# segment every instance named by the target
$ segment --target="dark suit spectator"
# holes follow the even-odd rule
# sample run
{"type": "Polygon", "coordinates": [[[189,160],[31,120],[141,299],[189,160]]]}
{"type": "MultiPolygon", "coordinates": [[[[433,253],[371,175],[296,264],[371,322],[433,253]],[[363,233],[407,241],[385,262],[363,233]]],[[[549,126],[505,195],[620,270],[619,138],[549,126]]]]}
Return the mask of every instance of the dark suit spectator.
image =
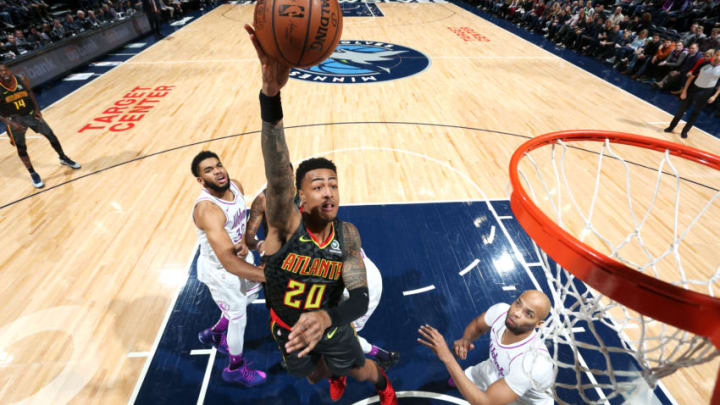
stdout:
{"type": "Polygon", "coordinates": [[[53,41],[59,41],[69,35],[65,28],[62,24],[58,19],[54,19],[52,27],[49,35],[53,41]]]}
{"type": "Polygon", "coordinates": [[[14,34],[9,34],[5,46],[8,50],[12,52],[16,55],[20,55],[28,52],[34,49],[24,41],[20,44],[14,34]]]}
{"type": "Polygon", "coordinates": [[[716,49],[714,50],[720,49],[720,28],[713,28],[710,37],[705,38],[699,42],[699,48],[702,53],[710,49],[716,49]]]}
{"type": "Polygon", "coordinates": [[[104,4],[102,8],[104,16],[109,20],[107,21],[113,21],[119,18],[118,13],[113,7],[112,7],[107,4],[104,4]]]}
{"type": "Polygon", "coordinates": [[[591,17],[593,21],[587,25],[580,35],[576,44],[575,48],[585,55],[589,54],[589,50],[593,43],[597,42],[599,37],[602,33],[604,25],[602,17],[601,18],[597,12],[591,17]]]}
{"type": "Polygon", "coordinates": [[[35,49],[38,45],[38,44],[30,39],[25,37],[24,33],[20,30],[16,30],[15,33],[15,37],[17,46],[25,49],[29,51],[35,49]]]}
{"type": "Polygon", "coordinates": [[[85,31],[90,29],[93,27],[92,22],[87,17],[84,11],[80,10],[78,10],[76,14],[75,22],[76,22],[81,29],[81,30],[85,31]]]}
{"type": "Polygon", "coordinates": [[[555,38],[558,31],[564,24],[568,22],[571,17],[571,10],[569,5],[566,8],[562,10],[556,15],[552,18],[547,27],[547,34],[544,35],[551,40],[555,38]]]}
{"type": "Polygon", "coordinates": [[[694,67],[697,62],[702,56],[697,43],[694,43],[689,46],[687,54],[682,63],[676,70],[671,70],[663,79],[656,83],[650,84],[654,87],[665,90],[677,91],[683,86],[687,74],[692,67],[694,67]]]}
{"type": "MultiPolygon", "coordinates": [[[[598,46],[596,53],[601,59],[611,58],[615,50],[615,46],[624,40],[624,34],[625,32],[621,30],[619,24],[615,24],[610,32],[607,32],[604,38],[599,41],[598,46]]],[[[611,64],[615,60],[608,60],[611,64]]],[[[628,37],[629,38],[630,31],[627,31],[628,37]]]]}
{"type": "Polygon", "coordinates": [[[158,3],[158,0],[142,0],[142,5],[150,23],[153,32],[156,37],[161,37],[160,27],[161,23],[161,7],[158,3]]]}
{"type": "Polygon", "coordinates": [[[86,19],[89,23],[91,28],[97,27],[101,25],[101,21],[97,19],[97,18],[93,10],[88,10],[87,14],[86,19]]]}
{"type": "Polygon", "coordinates": [[[680,35],[680,39],[685,47],[689,47],[690,44],[697,41],[699,38],[698,30],[700,26],[696,23],[692,23],[688,31],[680,35]]]}
{"type": "Polygon", "coordinates": [[[676,41],[674,49],[666,59],[657,64],[655,71],[652,77],[656,80],[665,76],[671,71],[679,69],[684,62],[689,52],[684,47],[682,41],[676,41]]]}
{"type": "Polygon", "coordinates": [[[75,22],[74,18],[71,14],[67,14],[65,17],[65,22],[64,20],[63,25],[65,29],[66,34],[64,35],[69,36],[74,35],[82,30],[81,26],[76,22],[75,22]]]}
{"type": "Polygon", "coordinates": [[[50,39],[48,35],[43,36],[40,31],[38,31],[36,27],[32,26],[28,35],[28,41],[32,43],[36,44],[36,48],[40,48],[45,46],[50,43],[50,39]]]}

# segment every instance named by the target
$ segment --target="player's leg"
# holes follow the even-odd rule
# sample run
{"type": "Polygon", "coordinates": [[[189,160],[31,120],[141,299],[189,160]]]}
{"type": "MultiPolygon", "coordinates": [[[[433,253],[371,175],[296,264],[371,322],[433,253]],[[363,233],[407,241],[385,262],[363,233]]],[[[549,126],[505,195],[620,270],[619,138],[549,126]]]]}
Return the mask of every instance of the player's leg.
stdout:
{"type": "Polygon", "coordinates": [[[325,379],[330,378],[332,374],[327,365],[323,357],[321,355],[316,364],[311,374],[307,376],[308,383],[315,384],[325,379]]]}
{"type": "Polygon", "coordinates": [[[27,127],[13,120],[13,123],[7,126],[7,132],[12,144],[14,144],[17,150],[18,156],[23,163],[30,174],[33,187],[40,188],[44,187],[44,183],[38,173],[34,169],[27,151],[26,136],[27,127]]]}
{"type": "MultiPolygon", "coordinates": [[[[252,386],[260,384],[266,380],[266,374],[261,371],[250,369],[244,360],[242,354],[244,344],[248,299],[241,291],[239,278],[212,264],[203,259],[199,259],[197,264],[198,270],[198,279],[208,286],[213,299],[223,313],[221,319],[216,325],[221,329],[226,326],[225,332],[220,332],[220,343],[215,343],[214,339],[217,335],[210,333],[213,337],[213,344],[222,352],[227,352],[229,356],[229,364],[223,371],[222,376],[223,380],[248,386],[252,386]],[[227,325],[224,325],[223,318],[227,319],[227,325]]],[[[208,334],[207,330],[200,332],[200,342],[208,334]]]]}
{"type": "Polygon", "coordinates": [[[224,381],[239,383],[248,387],[258,385],[266,381],[267,377],[263,371],[250,369],[247,361],[243,358],[244,340],[244,335],[247,323],[247,306],[252,297],[247,297],[240,292],[239,283],[230,283],[223,286],[222,296],[226,306],[223,310],[223,314],[228,320],[228,324],[226,333],[223,338],[229,357],[229,365],[223,370],[222,377],[224,381]]]}
{"type": "Polygon", "coordinates": [[[341,397],[344,390],[344,382],[343,377],[350,376],[359,381],[368,381],[373,383],[380,397],[380,405],[398,404],[393,387],[382,369],[372,360],[365,358],[355,332],[351,325],[345,325],[330,330],[323,338],[316,348],[322,355],[329,369],[335,377],[331,381],[331,398],[337,400],[341,397]]]}
{"type": "Polygon", "coordinates": [[[221,311],[221,315],[216,324],[209,328],[205,329],[199,333],[199,338],[200,342],[206,345],[213,345],[217,347],[219,351],[226,353],[226,349],[224,346],[222,349],[219,347],[222,341],[223,335],[226,333],[229,322],[225,316],[221,311]]]}
{"type": "Polygon", "coordinates": [[[223,337],[226,333],[229,322],[228,318],[224,315],[224,308],[228,307],[222,300],[221,294],[217,289],[221,284],[222,280],[218,280],[218,276],[216,272],[220,271],[215,264],[210,262],[201,255],[198,259],[196,267],[198,280],[207,286],[213,299],[221,312],[220,317],[216,323],[212,326],[199,332],[198,337],[200,342],[205,345],[212,345],[216,347],[219,352],[227,354],[227,349],[223,342],[223,337]]]}
{"type": "Polygon", "coordinates": [[[79,169],[81,166],[69,158],[64,152],[58,138],[55,135],[50,127],[44,119],[40,118],[39,119],[31,116],[22,117],[26,123],[26,125],[33,129],[37,133],[41,134],[47,138],[51,145],[58,155],[61,164],[66,165],[74,169],[79,169]]]}
{"type": "MultiPolygon", "coordinates": [[[[374,312],[379,304],[382,293],[383,284],[382,283],[382,277],[378,268],[370,258],[366,256],[363,251],[363,260],[365,265],[366,271],[369,295],[368,311],[362,316],[353,322],[353,326],[356,332],[360,332],[374,312]]],[[[398,352],[391,352],[368,342],[364,337],[357,336],[364,353],[375,358],[383,369],[387,369],[399,362],[400,356],[398,352]]]]}
{"type": "MultiPolygon", "coordinates": [[[[302,357],[297,357],[300,350],[290,353],[287,352],[285,347],[290,333],[290,329],[287,325],[283,325],[274,318],[271,323],[271,335],[276,343],[285,363],[286,370],[290,374],[300,378],[312,376],[315,372],[315,379],[320,372],[316,370],[320,361],[320,356],[312,350],[309,354],[302,357]]],[[[314,380],[309,382],[314,384],[314,380]]]]}
{"type": "Polygon", "coordinates": [[[693,127],[694,123],[698,117],[700,113],[704,108],[707,104],[708,99],[713,95],[713,89],[709,89],[695,92],[695,94],[688,94],[688,98],[692,98],[691,102],[693,105],[693,109],[686,123],[681,132],[681,138],[687,138],[689,130],[693,127]]]}
{"type": "MultiPolygon", "coordinates": [[[[222,301],[219,301],[222,296],[221,292],[215,291],[213,298],[221,311],[220,319],[212,326],[199,332],[199,339],[202,344],[215,346],[220,353],[228,354],[225,335],[226,335],[230,321],[224,312],[230,307],[222,301]]],[[[216,264],[211,263],[201,256],[198,260],[197,265],[197,274],[198,280],[204,283],[210,290],[213,295],[213,289],[219,288],[224,284],[224,279],[229,278],[240,283],[243,288],[243,281],[231,275],[224,273],[224,270],[218,268],[216,264]]],[[[248,262],[252,264],[252,257],[249,257],[248,262]]],[[[245,293],[247,289],[241,289],[245,293]]]]}

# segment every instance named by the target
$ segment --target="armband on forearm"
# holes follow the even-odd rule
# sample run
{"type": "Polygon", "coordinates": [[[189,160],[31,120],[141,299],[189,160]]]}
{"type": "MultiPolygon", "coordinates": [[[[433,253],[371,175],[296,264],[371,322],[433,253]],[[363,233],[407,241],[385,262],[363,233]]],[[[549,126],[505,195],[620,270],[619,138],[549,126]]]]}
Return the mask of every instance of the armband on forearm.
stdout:
{"type": "Polygon", "coordinates": [[[336,307],[327,310],[331,320],[331,326],[340,326],[348,324],[365,314],[367,311],[369,300],[369,291],[367,287],[360,287],[349,291],[350,296],[349,299],[342,302],[336,307]]]}
{"type": "Polygon", "coordinates": [[[260,101],[261,117],[263,121],[274,124],[279,121],[283,118],[283,114],[281,102],[280,92],[276,95],[271,97],[264,94],[260,90],[259,99],[260,101]]]}

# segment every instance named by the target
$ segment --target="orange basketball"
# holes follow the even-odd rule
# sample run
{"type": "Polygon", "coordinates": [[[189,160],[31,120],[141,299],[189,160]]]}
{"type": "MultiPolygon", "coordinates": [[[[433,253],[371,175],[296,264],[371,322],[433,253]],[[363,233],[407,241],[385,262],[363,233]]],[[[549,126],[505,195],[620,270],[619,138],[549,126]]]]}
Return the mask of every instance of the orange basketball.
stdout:
{"type": "Polygon", "coordinates": [[[254,27],[257,38],[266,54],[293,67],[308,67],[318,64],[329,57],[335,49],[340,39],[342,31],[342,10],[337,0],[257,0],[254,16],[254,27]]]}

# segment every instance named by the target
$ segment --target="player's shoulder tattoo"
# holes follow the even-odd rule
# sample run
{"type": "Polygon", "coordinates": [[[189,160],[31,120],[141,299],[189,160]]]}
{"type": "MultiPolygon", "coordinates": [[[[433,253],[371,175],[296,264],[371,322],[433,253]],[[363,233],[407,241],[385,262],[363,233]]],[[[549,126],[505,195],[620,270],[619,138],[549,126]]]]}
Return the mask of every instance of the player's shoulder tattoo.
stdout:
{"type": "Polygon", "coordinates": [[[361,240],[360,235],[356,227],[352,223],[342,222],[343,232],[343,245],[346,252],[346,256],[343,267],[343,280],[347,289],[351,290],[355,288],[363,287],[367,286],[367,279],[365,266],[361,253],[361,240]]]}

